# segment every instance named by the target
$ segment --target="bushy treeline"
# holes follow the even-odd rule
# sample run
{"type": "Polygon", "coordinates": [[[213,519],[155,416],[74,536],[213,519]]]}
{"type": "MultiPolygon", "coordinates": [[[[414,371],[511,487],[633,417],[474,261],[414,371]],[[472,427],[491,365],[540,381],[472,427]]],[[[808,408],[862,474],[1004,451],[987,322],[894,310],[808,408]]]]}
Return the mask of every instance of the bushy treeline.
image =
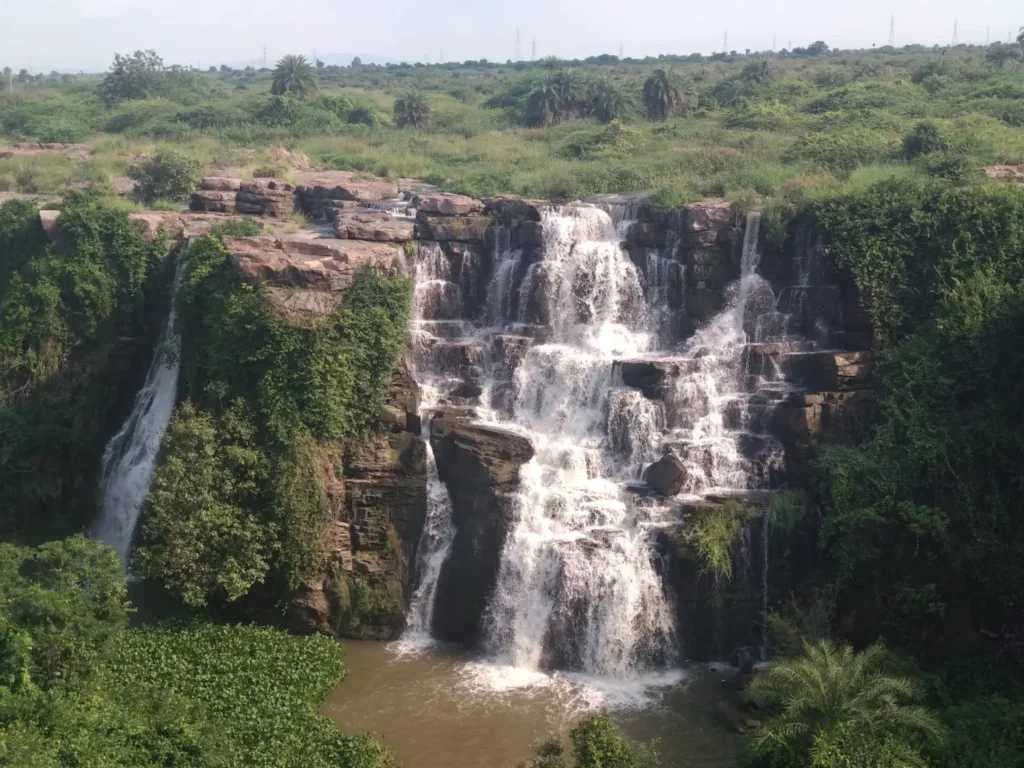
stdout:
{"type": "Polygon", "coordinates": [[[273,629],[196,623],[128,629],[130,606],[120,562],[113,550],[79,536],[29,549],[0,544],[0,765],[22,768],[79,768],[109,766],[140,768],[289,768],[384,768],[394,763],[388,753],[374,738],[342,736],[333,724],[316,713],[316,707],[343,674],[337,645],[323,637],[295,638],[273,629]]]}

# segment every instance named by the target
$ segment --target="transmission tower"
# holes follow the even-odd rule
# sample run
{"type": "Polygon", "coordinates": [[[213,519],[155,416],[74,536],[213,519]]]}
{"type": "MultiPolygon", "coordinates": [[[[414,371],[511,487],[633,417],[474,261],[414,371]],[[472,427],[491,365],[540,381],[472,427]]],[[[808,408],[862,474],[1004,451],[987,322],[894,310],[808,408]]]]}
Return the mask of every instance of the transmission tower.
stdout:
{"type": "Polygon", "coordinates": [[[990,27],[986,27],[986,38],[985,43],[986,47],[990,45],[990,27]]]}
{"type": "Polygon", "coordinates": [[[265,69],[267,66],[267,47],[265,43],[262,50],[261,68],[265,69]]]}
{"type": "Polygon", "coordinates": [[[723,53],[728,53],[728,32],[727,27],[724,34],[723,47],[723,53]]]}
{"type": "Polygon", "coordinates": [[[895,47],[895,19],[894,14],[891,18],[890,33],[889,32],[888,45],[891,47],[895,47]]]}
{"type": "Polygon", "coordinates": [[[619,58],[621,61],[624,57],[624,44],[620,42],[619,53],[619,58]]]}
{"type": "Polygon", "coordinates": [[[958,21],[954,21],[954,26],[952,42],[952,47],[956,47],[958,44],[958,21]]]}
{"type": "Polygon", "coordinates": [[[516,29],[516,35],[515,50],[514,61],[518,62],[522,60],[521,49],[521,39],[520,30],[518,26],[516,29]]]}
{"type": "Polygon", "coordinates": [[[772,51],[775,52],[777,48],[777,35],[773,34],[772,51]]]}
{"type": "Polygon", "coordinates": [[[441,48],[440,52],[439,63],[443,65],[446,61],[443,48],[441,48]]]}
{"type": "Polygon", "coordinates": [[[537,57],[537,47],[536,40],[537,39],[533,38],[532,42],[531,61],[535,61],[537,57]]]}

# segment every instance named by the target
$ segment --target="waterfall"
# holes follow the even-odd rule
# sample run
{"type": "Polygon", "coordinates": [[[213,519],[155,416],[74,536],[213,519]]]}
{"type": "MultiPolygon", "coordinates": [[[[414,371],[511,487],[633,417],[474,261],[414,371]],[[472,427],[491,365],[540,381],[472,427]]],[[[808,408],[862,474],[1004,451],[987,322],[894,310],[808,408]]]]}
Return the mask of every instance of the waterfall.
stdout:
{"type": "Polygon", "coordinates": [[[418,548],[415,567],[416,585],[407,615],[407,626],[398,646],[400,650],[413,650],[429,646],[432,642],[431,633],[435,597],[441,570],[450,550],[455,535],[450,494],[439,476],[436,461],[429,437],[431,414],[441,401],[445,383],[444,359],[438,357],[437,348],[454,335],[459,337],[467,330],[463,322],[451,319],[459,316],[462,306],[461,287],[451,281],[451,267],[437,243],[424,243],[418,248],[414,263],[413,336],[412,374],[422,390],[421,414],[426,446],[427,466],[427,513],[418,548]]]}
{"type": "Polygon", "coordinates": [[[674,651],[673,615],[652,562],[648,521],[643,521],[623,488],[653,448],[656,410],[639,406],[636,398],[618,398],[620,407],[611,409],[616,393],[612,371],[615,358],[645,353],[654,341],[638,272],[622,249],[616,227],[607,213],[592,207],[573,207],[545,212],[543,259],[530,266],[523,283],[520,320],[528,295],[550,326],[550,337],[529,349],[514,374],[511,425],[530,436],[537,455],[521,471],[515,521],[502,554],[498,583],[489,608],[487,647],[497,661],[521,669],[561,668],[620,678],[669,661],[674,651]],[[609,448],[608,432],[627,433],[632,461],[624,466],[609,448]]]}
{"type": "MultiPolygon", "coordinates": [[[[175,329],[176,312],[173,303],[142,388],[136,396],[131,413],[117,434],[110,440],[103,455],[98,516],[91,527],[90,535],[114,548],[127,569],[132,542],[143,505],[151,483],[161,442],[175,405],[180,364],[179,338],[175,329]]],[[[180,279],[181,266],[180,261],[174,281],[175,291],[180,279]]]]}

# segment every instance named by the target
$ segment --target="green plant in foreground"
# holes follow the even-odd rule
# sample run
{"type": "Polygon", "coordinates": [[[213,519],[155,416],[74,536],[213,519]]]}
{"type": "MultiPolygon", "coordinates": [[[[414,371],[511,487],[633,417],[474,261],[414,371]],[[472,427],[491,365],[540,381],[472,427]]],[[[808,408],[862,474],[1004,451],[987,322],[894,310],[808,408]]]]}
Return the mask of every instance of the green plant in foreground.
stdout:
{"type": "Polygon", "coordinates": [[[917,746],[920,739],[941,744],[946,730],[931,712],[915,703],[924,697],[924,688],[916,679],[888,674],[889,654],[884,645],[876,644],[857,654],[852,647],[824,641],[805,645],[803,654],[796,658],[776,662],[765,676],[755,681],[752,690],[760,702],[776,713],[749,740],[751,754],[771,760],[771,765],[822,768],[843,765],[925,766],[917,746]]]}
{"type": "Polygon", "coordinates": [[[731,580],[733,573],[732,552],[745,524],[758,515],[756,509],[737,501],[729,501],[721,505],[716,505],[698,513],[692,522],[688,537],[694,546],[702,563],[702,571],[727,580],[731,580]]]}
{"type": "MultiPolygon", "coordinates": [[[[643,743],[635,742],[625,737],[618,726],[608,713],[601,713],[584,718],[570,733],[575,768],[657,768],[659,761],[657,741],[643,743]]],[[[565,747],[559,738],[551,738],[536,746],[534,759],[520,764],[520,768],[565,768],[565,747]]]]}

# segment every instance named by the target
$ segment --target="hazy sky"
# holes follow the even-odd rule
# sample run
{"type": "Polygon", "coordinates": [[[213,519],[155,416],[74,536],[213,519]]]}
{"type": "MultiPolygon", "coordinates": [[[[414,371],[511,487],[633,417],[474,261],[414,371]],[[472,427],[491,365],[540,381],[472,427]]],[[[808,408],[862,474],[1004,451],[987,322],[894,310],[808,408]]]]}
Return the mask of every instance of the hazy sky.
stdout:
{"type": "Polygon", "coordinates": [[[499,62],[513,57],[517,25],[521,30],[523,58],[529,58],[532,39],[536,39],[538,56],[582,57],[617,52],[621,43],[627,56],[720,51],[726,27],[730,49],[768,49],[776,34],[778,47],[804,45],[821,38],[834,47],[865,47],[887,43],[890,17],[895,14],[897,43],[949,44],[957,20],[960,42],[984,42],[989,27],[993,41],[1024,24],[1024,2],[1015,0],[635,0],[311,0],[0,0],[0,65],[33,71],[106,69],[114,53],[155,48],[168,64],[210,65],[258,60],[265,42],[270,60],[286,53],[375,55],[395,60],[437,62],[443,49],[445,60],[486,59],[499,62]]]}

